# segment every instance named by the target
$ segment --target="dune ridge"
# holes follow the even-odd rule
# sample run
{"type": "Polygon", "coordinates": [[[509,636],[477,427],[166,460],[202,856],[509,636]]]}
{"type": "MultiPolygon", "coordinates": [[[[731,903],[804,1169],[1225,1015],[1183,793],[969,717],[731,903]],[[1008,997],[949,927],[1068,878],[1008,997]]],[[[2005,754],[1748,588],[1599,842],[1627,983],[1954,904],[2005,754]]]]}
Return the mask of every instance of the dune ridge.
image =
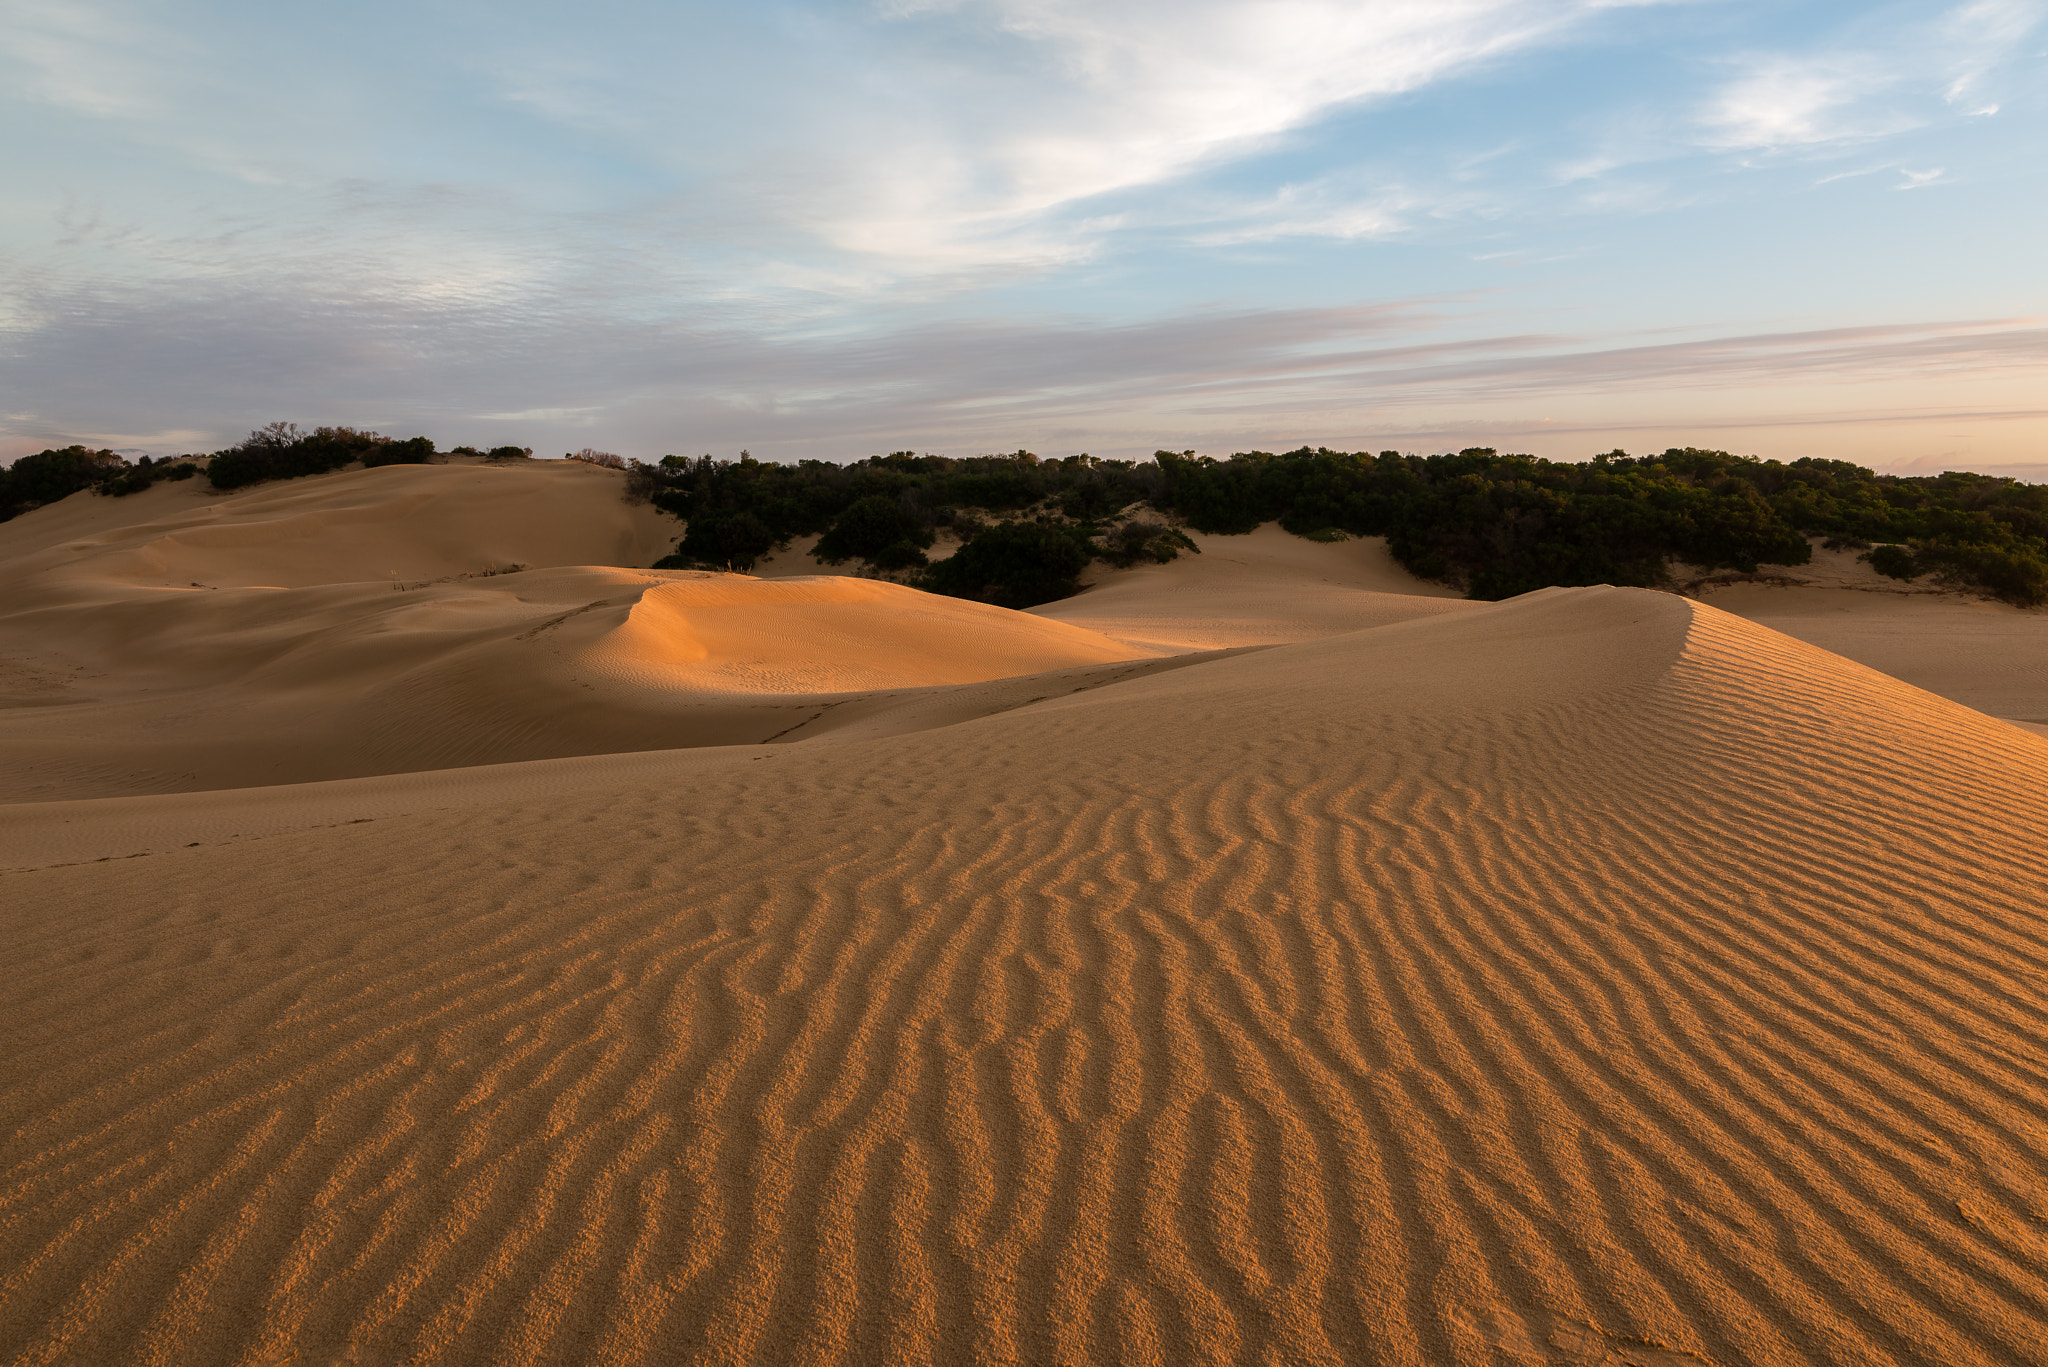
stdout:
{"type": "Polygon", "coordinates": [[[1187,665],[907,735],[701,752],[593,788],[4,876],[19,1000],[0,1037],[0,1352],[13,1362],[803,1363],[1976,1364],[2048,1361],[2048,1095],[2038,1046],[2048,1021],[2047,743],[1941,699],[1705,606],[1645,591],[1576,589],[1187,665]]]}

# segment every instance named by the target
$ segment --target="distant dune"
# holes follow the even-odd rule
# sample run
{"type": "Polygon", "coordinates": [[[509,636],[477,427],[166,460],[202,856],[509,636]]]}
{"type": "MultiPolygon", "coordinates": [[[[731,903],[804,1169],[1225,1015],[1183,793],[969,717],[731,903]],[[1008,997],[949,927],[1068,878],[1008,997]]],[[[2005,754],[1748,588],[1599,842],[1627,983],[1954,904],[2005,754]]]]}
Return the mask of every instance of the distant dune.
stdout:
{"type": "Polygon", "coordinates": [[[602,471],[551,467],[357,471],[216,499],[173,485],[124,501],[75,498],[0,527],[0,642],[10,666],[0,853],[11,1005],[0,1017],[0,1361],[19,1363],[1559,1364],[1618,1367],[2048,1363],[2048,740],[1711,604],[1817,622],[2028,717],[2043,696],[1994,644],[2038,640],[2041,615],[1813,589],[1717,589],[1707,602],[1629,588],[1560,589],[1479,605],[1404,580],[1376,544],[1233,537],[1025,615],[864,581],[651,573],[669,530],[602,471]],[[470,522],[456,481],[500,502],[470,522]]]}
{"type": "Polygon", "coordinates": [[[226,499],[171,484],[123,501],[85,495],[0,527],[0,642],[9,707],[0,710],[0,800],[39,800],[243,787],[613,751],[760,742],[794,730],[822,706],[872,692],[969,683],[1158,655],[1077,627],[873,581],[818,575],[792,581],[604,567],[652,563],[673,539],[674,520],[624,504],[615,473],[559,461],[500,467],[389,467],[284,483],[226,499]]]}

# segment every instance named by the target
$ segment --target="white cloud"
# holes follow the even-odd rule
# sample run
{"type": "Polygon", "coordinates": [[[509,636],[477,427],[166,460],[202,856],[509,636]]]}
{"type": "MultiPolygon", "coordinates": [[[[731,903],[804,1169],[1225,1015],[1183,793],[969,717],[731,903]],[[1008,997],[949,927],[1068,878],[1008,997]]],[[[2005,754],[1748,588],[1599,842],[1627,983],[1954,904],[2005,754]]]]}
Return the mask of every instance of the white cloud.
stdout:
{"type": "Polygon", "coordinates": [[[1737,60],[1741,71],[1711,96],[1700,116],[1707,144],[1732,148],[1771,149],[1868,140],[1924,125],[1937,115],[1926,99],[1933,94],[1949,106],[1968,103],[1967,116],[1995,113],[1999,104],[1982,100],[1981,91],[2000,67],[2012,61],[2047,9],[2042,0],[1974,0],[1926,20],[1900,21],[1894,11],[1883,12],[1841,33],[1835,42],[1809,53],[1764,52],[1737,60]]]}
{"type": "Polygon", "coordinates": [[[1856,106],[1893,85],[1896,79],[1883,62],[1868,54],[1843,54],[1814,58],[1770,56],[1755,60],[1745,73],[1721,88],[1702,118],[1711,131],[1709,140],[1733,148],[1768,148],[1841,141],[1876,136],[1909,126],[1899,114],[1883,111],[1858,115],[1856,106]]]}
{"type": "MultiPolygon", "coordinates": [[[[943,92],[954,119],[911,127],[855,121],[866,146],[846,149],[849,179],[819,227],[833,242],[852,251],[941,263],[1083,255],[1090,249],[1091,234],[1047,222],[1087,201],[1169,181],[1200,167],[1257,149],[1342,107],[1398,95],[1551,37],[1603,6],[1592,0],[1393,0],[1368,6],[1342,0],[1135,0],[1113,6],[1068,0],[960,0],[891,6],[883,14],[899,24],[979,22],[1013,41],[998,64],[922,75],[943,92]]],[[[1333,210],[1319,231],[1341,236],[1376,232],[1385,224],[1377,208],[1333,210]]]]}

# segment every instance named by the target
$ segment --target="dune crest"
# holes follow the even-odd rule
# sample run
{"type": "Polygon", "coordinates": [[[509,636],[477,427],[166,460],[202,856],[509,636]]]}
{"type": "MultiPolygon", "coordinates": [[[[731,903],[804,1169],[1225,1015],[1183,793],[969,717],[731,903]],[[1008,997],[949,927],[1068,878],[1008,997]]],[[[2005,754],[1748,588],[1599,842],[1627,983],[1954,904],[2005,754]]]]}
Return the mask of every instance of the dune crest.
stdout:
{"type": "MultiPolygon", "coordinates": [[[[903,736],[634,758],[599,786],[501,792],[481,803],[5,876],[17,1010],[0,1028],[0,1355],[24,1362],[812,1363],[1989,1364],[2048,1360],[2048,1165],[2039,1042],[2048,1028],[2047,744],[1984,716],[1702,605],[1643,591],[1584,588],[1185,665],[903,736]]],[[[128,812],[211,798],[129,799],[128,812]]]]}
{"type": "Polygon", "coordinates": [[[1085,629],[971,602],[939,597],[882,581],[831,575],[763,580],[743,576],[672,572],[673,578],[642,593],[622,624],[611,629],[590,656],[627,673],[641,671],[691,689],[742,693],[823,694],[970,682],[1152,655],[1085,629]]]}

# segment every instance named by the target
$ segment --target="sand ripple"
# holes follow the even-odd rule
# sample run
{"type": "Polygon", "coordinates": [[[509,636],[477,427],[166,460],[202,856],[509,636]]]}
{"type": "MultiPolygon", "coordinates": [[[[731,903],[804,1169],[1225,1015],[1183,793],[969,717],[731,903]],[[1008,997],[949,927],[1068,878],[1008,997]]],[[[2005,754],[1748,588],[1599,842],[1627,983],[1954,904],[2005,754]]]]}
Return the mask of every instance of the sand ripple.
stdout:
{"type": "Polygon", "coordinates": [[[11,1004],[0,1040],[0,1358],[40,1363],[1146,1363],[1981,1364],[2048,1361],[2047,744],[1713,609],[1634,590],[1577,590],[1185,667],[914,735],[735,750],[679,779],[484,805],[4,877],[11,1004]]]}

